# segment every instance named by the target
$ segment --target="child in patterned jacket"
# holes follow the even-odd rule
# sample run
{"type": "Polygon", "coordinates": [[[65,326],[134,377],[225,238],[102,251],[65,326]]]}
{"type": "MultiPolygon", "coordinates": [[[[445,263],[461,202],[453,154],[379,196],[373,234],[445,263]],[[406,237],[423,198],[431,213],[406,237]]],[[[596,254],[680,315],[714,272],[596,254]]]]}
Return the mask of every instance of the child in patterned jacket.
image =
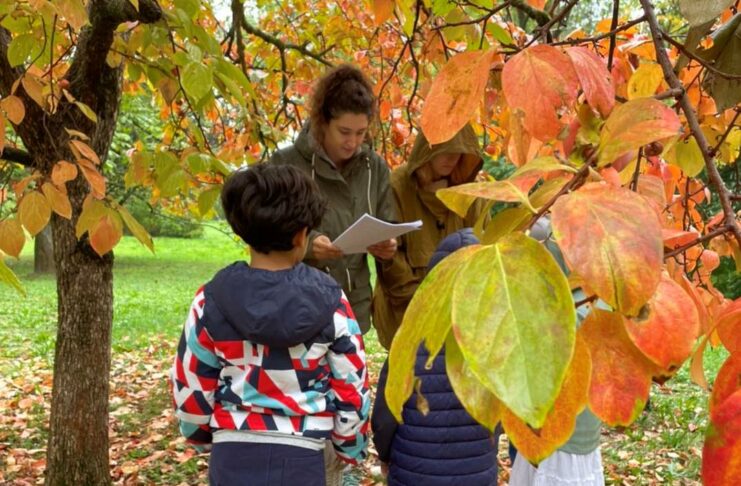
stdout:
{"type": "Polygon", "coordinates": [[[329,438],[339,459],[354,465],[366,456],[370,402],[363,340],[349,303],[338,284],[327,275],[301,263],[307,247],[307,233],[320,222],[326,204],[313,182],[299,170],[289,166],[259,165],[235,172],[225,183],[221,197],[227,219],[233,230],[250,246],[251,263],[237,262],[221,270],[197,292],[186,321],[171,374],[172,392],[181,431],[189,442],[202,450],[210,450],[209,482],[216,485],[266,485],[297,484],[323,486],[325,482],[323,448],[329,438]]]}

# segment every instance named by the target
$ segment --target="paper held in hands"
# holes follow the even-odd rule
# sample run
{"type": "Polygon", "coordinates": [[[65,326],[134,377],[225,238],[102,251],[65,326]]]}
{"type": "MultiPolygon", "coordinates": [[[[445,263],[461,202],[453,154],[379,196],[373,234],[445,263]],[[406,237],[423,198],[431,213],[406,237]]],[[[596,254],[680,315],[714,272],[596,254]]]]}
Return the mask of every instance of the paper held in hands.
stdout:
{"type": "Polygon", "coordinates": [[[365,253],[368,246],[390,239],[421,228],[423,224],[421,220],[407,223],[395,224],[385,222],[366,213],[335,239],[332,243],[343,251],[344,254],[348,254],[365,253]]]}

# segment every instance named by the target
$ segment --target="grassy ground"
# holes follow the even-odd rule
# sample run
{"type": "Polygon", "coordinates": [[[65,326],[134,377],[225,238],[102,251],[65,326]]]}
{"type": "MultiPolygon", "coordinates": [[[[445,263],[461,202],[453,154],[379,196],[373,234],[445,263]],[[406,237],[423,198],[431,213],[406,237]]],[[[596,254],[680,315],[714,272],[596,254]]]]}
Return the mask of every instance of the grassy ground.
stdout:
{"type": "MultiPolygon", "coordinates": [[[[203,238],[195,240],[160,238],[156,241],[156,254],[151,254],[131,237],[125,237],[115,251],[114,288],[113,367],[111,381],[111,470],[116,484],[205,484],[207,457],[197,455],[179,438],[172,419],[166,376],[183,320],[195,291],[225,264],[244,257],[242,247],[229,236],[213,228],[208,228],[203,238]]],[[[42,482],[51,390],[51,370],[56,329],[56,294],[54,278],[32,276],[32,245],[28,245],[21,259],[10,263],[25,285],[28,296],[22,299],[8,287],[0,286],[0,372],[0,484],[33,484],[42,482]]],[[[699,482],[700,455],[706,419],[707,393],[691,383],[685,366],[673,380],[663,386],[654,385],[650,408],[635,424],[624,430],[604,430],[602,449],[608,484],[693,484],[699,482]]],[[[385,356],[372,331],[366,338],[373,384],[385,356]]],[[[371,457],[363,467],[347,477],[347,484],[375,484],[377,465],[371,457]]],[[[714,376],[725,356],[721,350],[708,350],[705,357],[707,376],[714,376]]],[[[501,447],[500,461],[507,466],[506,447],[501,447]]],[[[499,479],[506,481],[508,469],[503,466],[499,479]]]]}

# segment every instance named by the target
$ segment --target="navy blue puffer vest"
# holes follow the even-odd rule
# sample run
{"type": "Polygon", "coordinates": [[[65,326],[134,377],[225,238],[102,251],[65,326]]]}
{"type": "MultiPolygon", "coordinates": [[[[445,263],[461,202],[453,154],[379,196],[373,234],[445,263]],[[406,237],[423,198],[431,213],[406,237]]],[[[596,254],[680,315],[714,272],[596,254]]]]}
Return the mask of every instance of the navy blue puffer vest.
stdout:
{"type": "Polygon", "coordinates": [[[421,381],[421,391],[429,406],[429,413],[425,416],[417,408],[417,393],[413,393],[403,407],[403,423],[399,425],[393,440],[388,480],[388,485],[429,486],[488,486],[497,484],[497,445],[493,436],[467,413],[453,391],[445,370],[444,349],[435,359],[431,370],[424,369],[428,354],[424,346],[419,347],[414,371],[421,381]]]}

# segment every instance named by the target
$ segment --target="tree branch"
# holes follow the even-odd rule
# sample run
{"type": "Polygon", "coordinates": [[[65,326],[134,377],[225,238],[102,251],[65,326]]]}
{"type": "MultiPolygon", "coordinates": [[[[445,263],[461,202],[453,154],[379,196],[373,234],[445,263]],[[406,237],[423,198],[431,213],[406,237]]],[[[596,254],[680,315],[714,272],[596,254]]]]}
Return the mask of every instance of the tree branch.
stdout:
{"type": "Polygon", "coordinates": [[[732,228],[728,226],[723,226],[711,232],[706,235],[702,236],[691,242],[676,248],[669,252],[664,255],[665,260],[673,257],[697,245],[705,242],[715,238],[719,236],[732,231],[732,228]]]}
{"type": "MultiPolygon", "coordinates": [[[[613,33],[610,37],[608,56],[607,68],[608,72],[612,71],[614,52],[616,45],[616,33],[613,33]]],[[[613,8],[611,26],[610,30],[614,32],[616,28],[618,23],[619,13],[619,0],[613,0],[613,8]]]]}
{"type": "Polygon", "coordinates": [[[537,32],[529,42],[525,45],[523,49],[527,48],[535,42],[546,32],[554,25],[566,16],[570,11],[580,0],[571,0],[558,14],[543,25],[541,25],[537,32]]]}
{"type": "Polygon", "coordinates": [[[719,76],[728,79],[741,79],[741,75],[737,75],[723,72],[714,67],[711,63],[692,53],[684,47],[684,45],[674,39],[667,33],[663,31],[660,31],[660,36],[679,50],[683,54],[689,58],[697,62],[710,71],[719,76]]]}
{"type": "Polygon", "coordinates": [[[581,44],[589,42],[596,42],[608,37],[610,37],[620,32],[628,29],[636,25],[645,21],[646,19],[645,15],[618,26],[610,31],[593,37],[581,38],[557,42],[550,44],[553,46],[581,44]]]}
{"type": "Polygon", "coordinates": [[[31,155],[27,152],[23,150],[18,149],[11,147],[4,147],[4,149],[0,151],[0,159],[21,164],[22,165],[29,168],[34,167],[33,159],[31,155]]]}
{"type": "Polygon", "coordinates": [[[548,24],[551,19],[547,12],[535,8],[530,5],[524,0],[511,0],[509,3],[511,6],[516,8],[524,13],[529,17],[536,21],[539,26],[542,27],[547,24],[548,24]]]}
{"type": "Polygon", "coordinates": [[[332,63],[326,60],[323,56],[326,52],[320,53],[311,52],[305,45],[298,45],[290,43],[286,43],[275,37],[261,30],[247,22],[246,18],[242,11],[241,20],[241,25],[244,30],[268,43],[273,45],[281,51],[290,50],[294,50],[323,64],[329,67],[333,67],[332,63]]]}
{"type": "MultiPolygon", "coordinates": [[[[740,247],[741,245],[741,229],[737,223],[728,192],[711,155],[711,149],[707,140],[700,127],[697,116],[685,91],[679,98],[679,102],[687,120],[691,131],[697,142],[702,152],[709,179],[717,191],[724,214],[725,225],[732,231],[740,247]]],[[[646,15],[656,49],[657,58],[663,70],[665,79],[672,89],[685,89],[673,70],[673,67],[661,42],[662,33],[650,0],[639,0],[646,15]]]]}

